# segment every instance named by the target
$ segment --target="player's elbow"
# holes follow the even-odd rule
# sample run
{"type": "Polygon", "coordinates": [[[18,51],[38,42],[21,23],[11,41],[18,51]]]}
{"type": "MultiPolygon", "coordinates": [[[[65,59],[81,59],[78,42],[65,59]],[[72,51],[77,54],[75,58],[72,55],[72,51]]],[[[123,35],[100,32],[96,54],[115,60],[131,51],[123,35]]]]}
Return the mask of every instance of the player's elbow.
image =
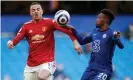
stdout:
{"type": "Polygon", "coordinates": [[[81,41],[79,41],[80,46],[81,45],[84,45],[85,43],[81,41]]]}
{"type": "Polygon", "coordinates": [[[123,45],[118,48],[122,49],[124,48],[124,47],[123,45]]]}
{"type": "Polygon", "coordinates": [[[123,50],[124,46],[123,44],[119,44],[118,46],[121,50],[122,48],[123,50]]]}
{"type": "Polygon", "coordinates": [[[118,42],[116,42],[118,47],[121,49],[125,48],[124,47],[123,43],[119,40],[116,41],[118,42]]]}
{"type": "Polygon", "coordinates": [[[85,45],[82,43],[80,43],[80,45],[85,45]]]}
{"type": "Polygon", "coordinates": [[[86,42],[82,39],[77,38],[77,42],[78,41],[80,45],[84,45],[85,43],[86,42]]]}

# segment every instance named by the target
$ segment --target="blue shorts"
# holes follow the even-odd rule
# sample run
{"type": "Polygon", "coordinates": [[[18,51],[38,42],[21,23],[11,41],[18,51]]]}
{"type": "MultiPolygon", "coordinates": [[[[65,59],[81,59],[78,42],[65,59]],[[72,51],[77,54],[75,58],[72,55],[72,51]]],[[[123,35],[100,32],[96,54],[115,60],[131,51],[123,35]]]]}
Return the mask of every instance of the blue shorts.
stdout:
{"type": "Polygon", "coordinates": [[[83,74],[81,78],[81,80],[110,80],[111,75],[112,74],[105,71],[101,71],[90,69],[86,69],[86,70],[83,74]]]}

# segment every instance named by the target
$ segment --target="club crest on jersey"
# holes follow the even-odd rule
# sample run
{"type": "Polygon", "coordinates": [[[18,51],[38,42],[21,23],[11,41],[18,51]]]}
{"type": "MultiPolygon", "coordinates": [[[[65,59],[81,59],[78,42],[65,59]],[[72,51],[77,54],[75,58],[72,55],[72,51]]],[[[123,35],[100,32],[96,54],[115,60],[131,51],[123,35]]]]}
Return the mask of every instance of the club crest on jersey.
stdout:
{"type": "Polygon", "coordinates": [[[105,34],[103,34],[103,38],[106,38],[107,35],[105,34]]]}
{"type": "Polygon", "coordinates": [[[45,32],[47,29],[47,27],[42,27],[42,31],[45,32]]]}

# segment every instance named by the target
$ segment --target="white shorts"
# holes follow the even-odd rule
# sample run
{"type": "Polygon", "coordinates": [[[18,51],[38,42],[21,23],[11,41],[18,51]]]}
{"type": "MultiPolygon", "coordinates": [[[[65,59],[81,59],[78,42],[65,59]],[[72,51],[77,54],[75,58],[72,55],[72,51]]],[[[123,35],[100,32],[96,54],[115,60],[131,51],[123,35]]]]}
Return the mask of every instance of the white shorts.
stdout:
{"type": "Polygon", "coordinates": [[[29,72],[39,72],[39,71],[44,69],[50,71],[51,75],[55,72],[56,68],[56,64],[54,60],[53,62],[49,62],[38,65],[39,66],[29,67],[27,64],[24,71],[24,73],[29,72]]]}

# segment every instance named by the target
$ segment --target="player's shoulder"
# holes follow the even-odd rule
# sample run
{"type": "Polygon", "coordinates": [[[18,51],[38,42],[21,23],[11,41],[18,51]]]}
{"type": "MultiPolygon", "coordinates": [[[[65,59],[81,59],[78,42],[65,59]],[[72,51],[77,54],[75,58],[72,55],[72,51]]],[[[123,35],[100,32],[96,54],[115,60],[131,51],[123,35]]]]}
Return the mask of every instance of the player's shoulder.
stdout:
{"type": "Polygon", "coordinates": [[[95,28],[94,30],[93,28],[93,32],[98,32],[99,30],[99,28],[95,28]]]}
{"type": "Polygon", "coordinates": [[[109,31],[111,33],[112,33],[116,30],[110,28],[109,31]]]}
{"type": "Polygon", "coordinates": [[[32,20],[25,22],[24,25],[27,25],[32,23],[32,20]]]}
{"type": "Polygon", "coordinates": [[[32,20],[28,20],[30,21],[25,22],[22,27],[26,27],[32,24],[32,20]]]}
{"type": "Polygon", "coordinates": [[[30,20],[24,23],[23,24],[21,28],[25,28],[26,29],[31,26],[32,22],[32,20],[30,20]]]}
{"type": "Polygon", "coordinates": [[[97,31],[101,30],[98,28],[93,29],[96,31],[97,31]]]}
{"type": "Polygon", "coordinates": [[[51,18],[44,18],[43,17],[44,21],[53,22],[55,20],[51,18]]]}
{"type": "Polygon", "coordinates": [[[99,28],[95,28],[93,29],[91,34],[93,34],[97,33],[98,29],[99,28]]]}
{"type": "Polygon", "coordinates": [[[110,28],[108,31],[108,32],[110,35],[114,35],[116,31],[116,30],[110,28]]]}

